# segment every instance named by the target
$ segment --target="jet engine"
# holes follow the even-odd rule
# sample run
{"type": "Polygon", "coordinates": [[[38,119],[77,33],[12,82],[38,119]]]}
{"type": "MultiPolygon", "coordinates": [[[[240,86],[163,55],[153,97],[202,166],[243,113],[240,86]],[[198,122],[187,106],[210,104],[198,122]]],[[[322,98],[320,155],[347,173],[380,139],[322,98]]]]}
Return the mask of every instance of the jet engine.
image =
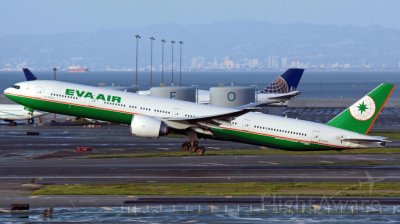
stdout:
{"type": "Polygon", "coordinates": [[[157,119],[152,117],[141,115],[134,115],[131,122],[131,131],[132,135],[143,137],[147,137],[156,138],[160,136],[167,135],[168,133],[168,128],[166,124],[160,120],[157,119]]]}

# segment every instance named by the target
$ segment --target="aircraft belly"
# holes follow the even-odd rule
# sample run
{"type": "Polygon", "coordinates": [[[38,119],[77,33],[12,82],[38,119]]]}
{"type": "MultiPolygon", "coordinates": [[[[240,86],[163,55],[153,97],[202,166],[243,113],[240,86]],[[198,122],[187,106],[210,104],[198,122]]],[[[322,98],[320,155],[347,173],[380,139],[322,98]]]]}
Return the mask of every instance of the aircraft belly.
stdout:
{"type": "Polygon", "coordinates": [[[213,128],[212,131],[216,139],[223,140],[234,141],[244,143],[252,144],[269,147],[295,151],[298,150],[318,150],[335,149],[334,147],[316,144],[310,143],[311,142],[289,139],[281,138],[277,137],[251,133],[243,131],[217,128],[213,128]]]}

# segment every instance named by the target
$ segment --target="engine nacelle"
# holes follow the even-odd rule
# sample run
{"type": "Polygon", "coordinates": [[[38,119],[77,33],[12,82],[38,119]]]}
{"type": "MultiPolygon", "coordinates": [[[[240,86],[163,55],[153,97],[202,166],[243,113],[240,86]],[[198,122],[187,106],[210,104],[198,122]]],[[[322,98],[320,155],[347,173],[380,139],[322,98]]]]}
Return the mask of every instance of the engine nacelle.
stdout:
{"type": "Polygon", "coordinates": [[[132,135],[143,137],[147,137],[156,138],[160,136],[167,135],[168,133],[168,128],[166,124],[160,120],[157,119],[152,117],[141,115],[134,115],[131,122],[131,131],[132,135]]]}

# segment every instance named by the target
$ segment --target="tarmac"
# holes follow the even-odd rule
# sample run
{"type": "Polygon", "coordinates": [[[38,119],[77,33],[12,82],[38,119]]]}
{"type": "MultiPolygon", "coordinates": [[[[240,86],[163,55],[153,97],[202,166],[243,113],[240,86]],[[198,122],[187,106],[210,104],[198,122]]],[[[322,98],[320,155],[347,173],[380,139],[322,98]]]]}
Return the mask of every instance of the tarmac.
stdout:
{"type": "MultiPolygon", "coordinates": [[[[129,132],[129,127],[120,125],[109,125],[93,128],[78,126],[38,126],[22,125],[14,126],[0,125],[0,206],[4,206],[17,202],[31,202],[38,207],[54,200],[54,204],[66,205],[78,204],[83,206],[112,205],[118,206],[125,201],[133,199],[129,197],[86,196],[82,197],[51,196],[28,196],[33,189],[24,185],[34,180],[39,185],[68,184],[157,183],[200,182],[265,182],[334,181],[350,182],[369,181],[368,176],[379,181],[400,181],[400,154],[361,154],[287,155],[237,156],[201,156],[136,158],[87,159],[87,156],[115,153],[180,151],[180,145],[187,138],[173,137],[163,137],[158,140],[131,136],[129,132]],[[74,151],[76,146],[88,146],[93,148],[92,152],[79,153],[74,151]],[[27,135],[27,132],[38,132],[39,135],[27,135]],[[378,165],[366,165],[372,162],[381,163],[378,165]],[[343,165],[331,165],[337,163],[343,165]],[[356,165],[361,163],[365,165],[356,165]]],[[[224,141],[207,140],[200,143],[210,150],[219,150],[236,149],[249,150],[263,147],[224,141]]],[[[400,143],[396,141],[388,146],[397,147],[400,143]]]]}

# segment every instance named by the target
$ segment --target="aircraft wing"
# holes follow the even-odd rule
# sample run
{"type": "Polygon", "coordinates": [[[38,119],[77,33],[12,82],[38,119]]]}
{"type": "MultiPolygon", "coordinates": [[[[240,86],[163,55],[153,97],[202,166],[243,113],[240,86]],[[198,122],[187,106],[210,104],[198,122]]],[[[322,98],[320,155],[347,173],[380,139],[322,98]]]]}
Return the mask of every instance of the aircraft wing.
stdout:
{"type": "Polygon", "coordinates": [[[233,109],[237,109],[236,111],[228,112],[229,113],[217,114],[208,116],[190,117],[191,118],[180,117],[176,118],[172,117],[168,118],[164,118],[165,120],[172,121],[178,121],[178,122],[182,121],[193,122],[201,122],[209,120],[213,120],[217,119],[218,120],[222,120],[231,118],[239,116],[247,113],[253,111],[261,109],[259,107],[270,104],[278,102],[280,102],[276,100],[272,100],[268,103],[264,102],[255,102],[247,104],[233,108],[233,109]]]}
{"type": "Polygon", "coordinates": [[[228,119],[242,115],[254,110],[254,108],[245,108],[231,112],[220,114],[216,114],[214,115],[197,117],[185,118],[180,117],[178,118],[165,118],[165,120],[170,121],[180,122],[189,123],[201,122],[215,120],[215,119],[220,120],[228,119]]]}
{"type": "Polygon", "coordinates": [[[373,138],[349,138],[343,137],[339,138],[340,140],[350,142],[356,142],[354,143],[363,142],[372,142],[383,143],[392,142],[388,140],[387,139],[386,137],[376,136],[370,136],[373,138]]]}

